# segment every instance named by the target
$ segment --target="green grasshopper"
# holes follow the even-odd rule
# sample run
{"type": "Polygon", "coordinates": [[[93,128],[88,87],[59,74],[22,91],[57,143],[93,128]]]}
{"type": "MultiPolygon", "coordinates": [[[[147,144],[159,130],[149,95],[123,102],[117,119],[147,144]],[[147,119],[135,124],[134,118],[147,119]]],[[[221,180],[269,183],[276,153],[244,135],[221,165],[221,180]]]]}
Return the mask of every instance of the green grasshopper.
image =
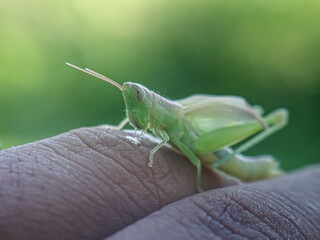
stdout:
{"type": "Polygon", "coordinates": [[[217,173],[227,176],[231,176],[244,181],[252,181],[270,178],[281,175],[282,171],[278,168],[278,162],[271,156],[245,157],[241,153],[287,125],[288,113],[287,109],[279,109],[264,117],[260,106],[250,106],[243,98],[234,96],[194,95],[178,101],[172,101],[161,96],[138,83],[126,82],[122,86],[114,81],[102,75],[87,68],[83,69],[69,63],[65,64],[112,84],[122,92],[126,108],[126,118],[119,126],[120,130],[128,121],[135,128],[146,132],[148,129],[163,140],[150,151],[148,166],[152,167],[154,160],[154,155],[165,143],[170,142],[184,154],[197,169],[196,187],[201,192],[201,166],[213,167],[217,173]],[[229,147],[253,136],[234,150],[229,147]]]}

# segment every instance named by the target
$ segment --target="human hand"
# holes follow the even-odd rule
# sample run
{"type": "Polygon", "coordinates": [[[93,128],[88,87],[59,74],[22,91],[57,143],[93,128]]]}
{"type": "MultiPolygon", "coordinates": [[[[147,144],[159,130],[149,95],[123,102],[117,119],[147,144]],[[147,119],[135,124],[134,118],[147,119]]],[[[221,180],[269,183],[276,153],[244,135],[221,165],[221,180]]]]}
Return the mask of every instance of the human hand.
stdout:
{"type": "Polygon", "coordinates": [[[229,187],[233,183],[220,178],[211,171],[204,170],[203,185],[208,191],[197,194],[195,186],[195,169],[184,156],[166,147],[157,152],[153,169],[147,166],[148,156],[155,143],[144,137],[139,137],[129,133],[96,127],[79,129],[51,138],[0,151],[0,239],[7,239],[176,239],[306,239],[320,239],[320,190],[319,186],[320,168],[316,167],[273,180],[263,181],[258,183],[229,187]],[[141,143],[135,143],[130,137],[137,137],[141,143]]]}

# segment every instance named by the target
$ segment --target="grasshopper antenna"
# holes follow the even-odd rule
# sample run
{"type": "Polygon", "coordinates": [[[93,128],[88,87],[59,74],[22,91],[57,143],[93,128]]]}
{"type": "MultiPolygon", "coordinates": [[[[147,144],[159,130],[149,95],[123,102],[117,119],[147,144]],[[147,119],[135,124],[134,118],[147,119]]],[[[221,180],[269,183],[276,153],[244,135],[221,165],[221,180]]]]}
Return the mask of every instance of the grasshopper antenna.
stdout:
{"type": "Polygon", "coordinates": [[[81,71],[98,78],[107,82],[118,88],[121,91],[125,90],[124,89],[121,85],[107,77],[100,74],[94,71],[87,68],[83,69],[70,63],[66,62],[65,61],[66,65],[67,65],[72,67],[76,69],[81,71]]]}

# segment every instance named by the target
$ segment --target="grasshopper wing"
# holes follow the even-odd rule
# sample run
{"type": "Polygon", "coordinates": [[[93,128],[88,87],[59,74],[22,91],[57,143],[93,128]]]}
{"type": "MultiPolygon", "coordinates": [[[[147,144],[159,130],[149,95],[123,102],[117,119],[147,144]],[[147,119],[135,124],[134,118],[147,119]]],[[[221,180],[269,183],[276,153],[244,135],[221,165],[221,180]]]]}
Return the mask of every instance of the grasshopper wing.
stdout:
{"type": "Polygon", "coordinates": [[[200,135],[212,131],[216,129],[232,126],[245,124],[254,120],[258,121],[265,129],[266,127],[264,121],[261,116],[261,107],[253,107],[248,104],[245,99],[235,96],[225,96],[203,95],[194,95],[176,102],[180,103],[183,107],[183,111],[185,116],[189,118],[200,135]]]}

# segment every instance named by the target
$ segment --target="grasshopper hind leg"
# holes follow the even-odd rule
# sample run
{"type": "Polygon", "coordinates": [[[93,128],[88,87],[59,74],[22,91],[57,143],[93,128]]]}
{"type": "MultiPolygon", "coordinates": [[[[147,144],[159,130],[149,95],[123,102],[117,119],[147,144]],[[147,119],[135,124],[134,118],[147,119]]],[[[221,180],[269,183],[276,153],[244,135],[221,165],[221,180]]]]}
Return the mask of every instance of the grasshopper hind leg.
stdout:
{"type": "MultiPolygon", "coordinates": [[[[192,152],[192,150],[182,143],[178,141],[171,139],[172,143],[185,155],[196,168],[197,169],[196,180],[196,187],[199,192],[203,191],[201,187],[201,170],[202,170],[201,166],[201,162],[199,158],[192,152]]],[[[163,140],[163,141],[156,146],[156,147],[151,150],[149,157],[149,161],[148,166],[151,168],[154,162],[154,154],[166,143],[170,140],[170,138],[166,132],[164,130],[160,130],[157,135],[160,135],[163,140]]]]}
{"type": "Polygon", "coordinates": [[[202,168],[200,159],[193,153],[191,149],[190,149],[184,144],[180,142],[172,140],[172,141],[178,148],[190,161],[196,168],[197,169],[196,182],[196,187],[199,193],[203,191],[201,185],[201,178],[202,180],[201,174],[202,168]]]}
{"type": "MultiPolygon", "coordinates": [[[[249,182],[272,178],[277,177],[282,175],[283,173],[279,166],[279,162],[272,156],[268,155],[255,156],[251,157],[240,154],[236,154],[232,159],[224,164],[218,168],[215,168],[213,163],[214,171],[221,171],[228,176],[232,176],[245,182],[249,182]]],[[[231,148],[225,148],[214,153],[214,156],[219,159],[225,157],[223,156],[231,155],[233,151],[231,148]]]]}
{"type": "Polygon", "coordinates": [[[287,123],[288,119],[288,111],[285,109],[278,109],[270,114],[264,118],[265,122],[268,124],[268,128],[247,141],[236,149],[230,154],[224,157],[217,162],[214,166],[217,168],[221,166],[223,164],[232,159],[235,155],[243,152],[247,150],[262,141],[269,136],[283,128],[287,123]]]}

